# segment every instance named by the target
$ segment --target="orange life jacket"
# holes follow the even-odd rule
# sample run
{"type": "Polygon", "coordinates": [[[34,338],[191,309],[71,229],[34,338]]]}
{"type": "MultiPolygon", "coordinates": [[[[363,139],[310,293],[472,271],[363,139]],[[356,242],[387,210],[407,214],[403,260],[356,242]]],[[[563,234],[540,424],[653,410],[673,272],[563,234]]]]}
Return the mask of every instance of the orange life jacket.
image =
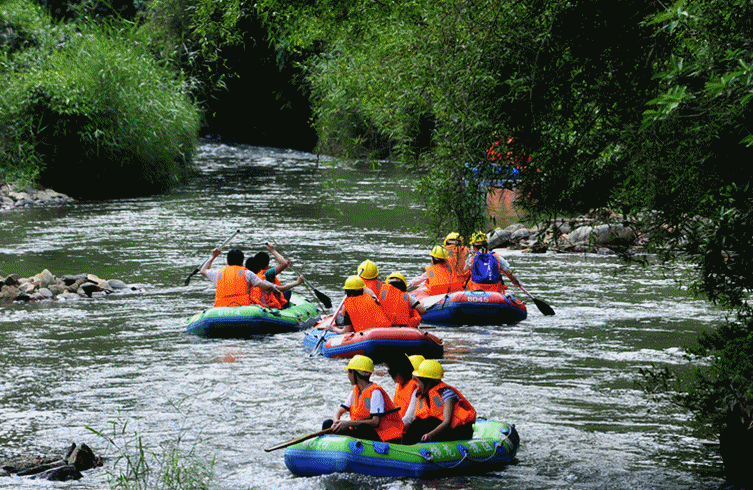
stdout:
{"type": "Polygon", "coordinates": [[[245,277],[246,268],[239,266],[226,266],[218,272],[214,307],[227,306],[245,306],[250,305],[249,291],[248,289],[249,285],[245,277]]]}
{"type": "Polygon", "coordinates": [[[359,332],[365,329],[373,327],[389,327],[393,325],[382,309],[370,296],[365,293],[357,296],[350,296],[345,298],[343,308],[347,313],[355,332],[359,332]]]}
{"type": "MultiPolygon", "coordinates": [[[[258,287],[251,287],[249,294],[251,298],[251,304],[255,304],[271,308],[281,309],[288,301],[282,294],[263,290],[258,287]]],[[[255,274],[262,280],[266,280],[266,271],[270,268],[267,268],[255,274]]],[[[281,285],[281,283],[277,277],[275,277],[274,284],[281,285]]]]}
{"type": "Polygon", "coordinates": [[[390,284],[383,285],[379,301],[384,312],[391,322],[393,326],[403,326],[416,327],[420,324],[421,316],[411,305],[408,293],[403,292],[390,284]]]}
{"type": "Polygon", "coordinates": [[[398,384],[396,386],[394,400],[395,405],[400,407],[399,413],[401,417],[404,417],[410,404],[413,392],[417,389],[417,382],[415,379],[411,378],[408,382],[402,385],[398,384]]]}
{"type": "MultiPolygon", "coordinates": [[[[363,420],[373,417],[370,410],[372,393],[377,389],[381,392],[384,402],[384,408],[386,412],[395,408],[395,405],[386,392],[375,383],[371,383],[361,394],[358,386],[353,386],[353,395],[352,404],[350,408],[350,416],[351,420],[363,420]]],[[[379,424],[376,431],[382,441],[388,441],[394,439],[402,438],[404,428],[401,416],[397,411],[389,414],[381,416],[379,424]]]]}
{"type": "Polygon", "coordinates": [[[454,276],[464,285],[469,275],[471,271],[467,268],[466,263],[469,251],[467,247],[460,245],[447,245],[446,248],[450,257],[446,260],[452,269],[454,276]]]}
{"type": "MultiPolygon", "coordinates": [[[[484,284],[474,283],[471,279],[468,283],[468,289],[474,291],[487,291],[498,292],[504,294],[507,288],[504,284],[501,278],[503,273],[500,266],[500,282],[493,284],[484,284]]],[[[474,254],[472,260],[472,265],[470,270],[472,270],[474,264],[477,259],[478,255],[474,254]]],[[[497,259],[497,263],[499,264],[499,255],[495,252],[491,252],[493,256],[497,259]]]]}
{"type": "Polygon", "coordinates": [[[455,404],[451,423],[451,427],[454,428],[470,423],[475,423],[476,419],[476,412],[474,408],[460,392],[449,385],[441,381],[430,390],[426,396],[418,395],[415,416],[418,420],[433,417],[443,421],[444,411],[444,406],[440,390],[443,388],[449,388],[456,392],[459,398],[455,404]]]}
{"type": "Polygon", "coordinates": [[[464,289],[463,284],[453,273],[451,266],[446,262],[440,262],[426,267],[427,278],[425,290],[430,295],[446,294],[464,289]]]}
{"type": "Polygon", "coordinates": [[[363,279],[366,287],[368,287],[378,298],[382,287],[383,288],[384,286],[382,282],[377,279],[371,279],[369,280],[363,279]]]}

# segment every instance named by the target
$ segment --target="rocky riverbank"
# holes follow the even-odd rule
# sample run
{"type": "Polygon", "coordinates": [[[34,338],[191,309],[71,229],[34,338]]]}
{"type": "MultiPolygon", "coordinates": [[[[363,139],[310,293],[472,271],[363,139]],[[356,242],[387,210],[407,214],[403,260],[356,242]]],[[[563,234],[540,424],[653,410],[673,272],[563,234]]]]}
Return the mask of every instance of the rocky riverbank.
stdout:
{"type": "Polygon", "coordinates": [[[539,253],[550,251],[556,252],[614,254],[627,252],[638,253],[643,252],[646,242],[645,236],[635,222],[628,221],[618,214],[609,211],[601,210],[574,218],[560,219],[551,224],[528,227],[522,224],[513,224],[503,229],[498,228],[488,235],[490,249],[497,248],[516,249],[539,253]]]}
{"type": "Polygon", "coordinates": [[[92,274],[84,273],[73,275],[66,275],[58,279],[52,273],[46,269],[31,277],[21,278],[16,274],[11,274],[6,277],[0,277],[0,301],[36,301],[47,300],[68,301],[77,300],[83,298],[101,297],[117,292],[136,291],[137,287],[128,285],[123,281],[116,279],[104,280],[92,274]]]}
{"type": "Polygon", "coordinates": [[[18,190],[8,182],[0,182],[0,211],[8,210],[16,208],[35,206],[45,206],[69,204],[75,201],[74,199],[50,189],[36,189],[18,190]]]}

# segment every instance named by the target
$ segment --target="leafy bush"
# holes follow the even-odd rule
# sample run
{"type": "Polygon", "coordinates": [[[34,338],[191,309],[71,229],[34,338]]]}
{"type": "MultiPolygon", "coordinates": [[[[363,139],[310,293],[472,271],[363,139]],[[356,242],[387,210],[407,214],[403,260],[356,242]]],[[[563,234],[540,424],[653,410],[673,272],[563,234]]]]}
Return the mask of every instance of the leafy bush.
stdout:
{"type": "MultiPolygon", "coordinates": [[[[147,44],[137,30],[126,25],[106,24],[72,27],[59,26],[54,29],[47,18],[48,28],[37,31],[38,46],[7,57],[12,69],[5,69],[9,82],[3,89],[0,122],[4,129],[0,153],[6,179],[22,173],[29,179],[76,197],[98,198],[145,194],[167,189],[187,176],[191,158],[195,149],[200,119],[199,111],[188,97],[186,80],[161,65],[141,48],[147,44]]],[[[35,9],[31,5],[16,1],[16,14],[35,9]]],[[[19,33],[28,24],[17,14],[16,19],[19,33]]],[[[35,19],[46,19],[40,11],[35,19]]]]}

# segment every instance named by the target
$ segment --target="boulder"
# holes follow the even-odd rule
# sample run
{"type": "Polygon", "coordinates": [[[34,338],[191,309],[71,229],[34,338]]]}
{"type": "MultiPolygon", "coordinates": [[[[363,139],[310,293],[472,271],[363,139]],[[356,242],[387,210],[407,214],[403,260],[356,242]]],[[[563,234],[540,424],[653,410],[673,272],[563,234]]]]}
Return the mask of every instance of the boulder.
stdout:
{"type": "Polygon", "coordinates": [[[128,287],[125,282],[122,281],[117,279],[110,279],[106,282],[108,282],[110,286],[113,290],[120,290],[127,289],[128,287]]]}
{"type": "Polygon", "coordinates": [[[39,273],[34,276],[36,282],[40,288],[47,288],[56,281],[55,277],[49,270],[45,269],[39,273]]]}
{"type": "Polygon", "coordinates": [[[5,281],[5,285],[10,286],[15,286],[19,284],[19,278],[18,274],[11,274],[6,277],[5,281]]]}

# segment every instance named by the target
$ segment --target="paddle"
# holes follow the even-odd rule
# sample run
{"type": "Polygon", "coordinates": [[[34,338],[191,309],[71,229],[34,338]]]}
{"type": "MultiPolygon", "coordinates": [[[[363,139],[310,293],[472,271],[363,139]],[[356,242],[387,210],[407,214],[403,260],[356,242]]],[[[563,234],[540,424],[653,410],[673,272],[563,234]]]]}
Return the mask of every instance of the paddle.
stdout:
{"type": "MultiPolygon", "coordinates": [[[[269,452],[296,444],[304,441],[310,439],[333,432],[334,429],[332,427],[313,433],[298,437],[282,443],[276,445],[269,448],[264,449],[265,452],[269,452]]],[[[385,411],[382,415],[387,415],[399,411],[401,407],[394,407],[393,409],[385,411]]]]}
{"type": "MultiPolygon", "coordinates": [[[[320,338],[315,346],[312,350],[310,356],[311,357],[318,355],[322,348],[323,342],[325,338],[326,327],[320,338]]],[[[336,319],[344,304],[344,302],[347,296],[343,298],[343,299],[337,309],[334,313],[330,322],[330,326],[334,325],[336,319]]]]}
{"type": "MultiPolygon", "coordinates": [[[[207,259],[193,271],[189,275],[186,279],[184,285],[188,285],[190,281],[191,277],[200,272],[201,268],[211,259],[207,259]]],[[[220,250],[226,246],[234,237],[240,233],[240,229],[237,229],[227,240],[217,247],[220,250]]]]}
{"type": "MultiPolygon", "coordinates": [[[[315,296],[324,308],[328,309],[332,307],[332,303],[330,298],[325,294],[313,287],[309,281],[303,276],[305,285],[315,296]]],[[[286,261],[291,262],[283,253],[280,249],[276,241],[272,240],[278,252],[286,261]]],[[[291,266],[290,267],[296,274],[301,275],[296,269],[291,266]]]]}
{"type": "Polygon", "coordinates": [[[550,306],[545,302],[534,297],[521,285],[517,284],[518,287],[532,300],[533,300],[540,312],[546,316],[550,316],[555,315],[555,313],[551,306],[550,306]]]}

